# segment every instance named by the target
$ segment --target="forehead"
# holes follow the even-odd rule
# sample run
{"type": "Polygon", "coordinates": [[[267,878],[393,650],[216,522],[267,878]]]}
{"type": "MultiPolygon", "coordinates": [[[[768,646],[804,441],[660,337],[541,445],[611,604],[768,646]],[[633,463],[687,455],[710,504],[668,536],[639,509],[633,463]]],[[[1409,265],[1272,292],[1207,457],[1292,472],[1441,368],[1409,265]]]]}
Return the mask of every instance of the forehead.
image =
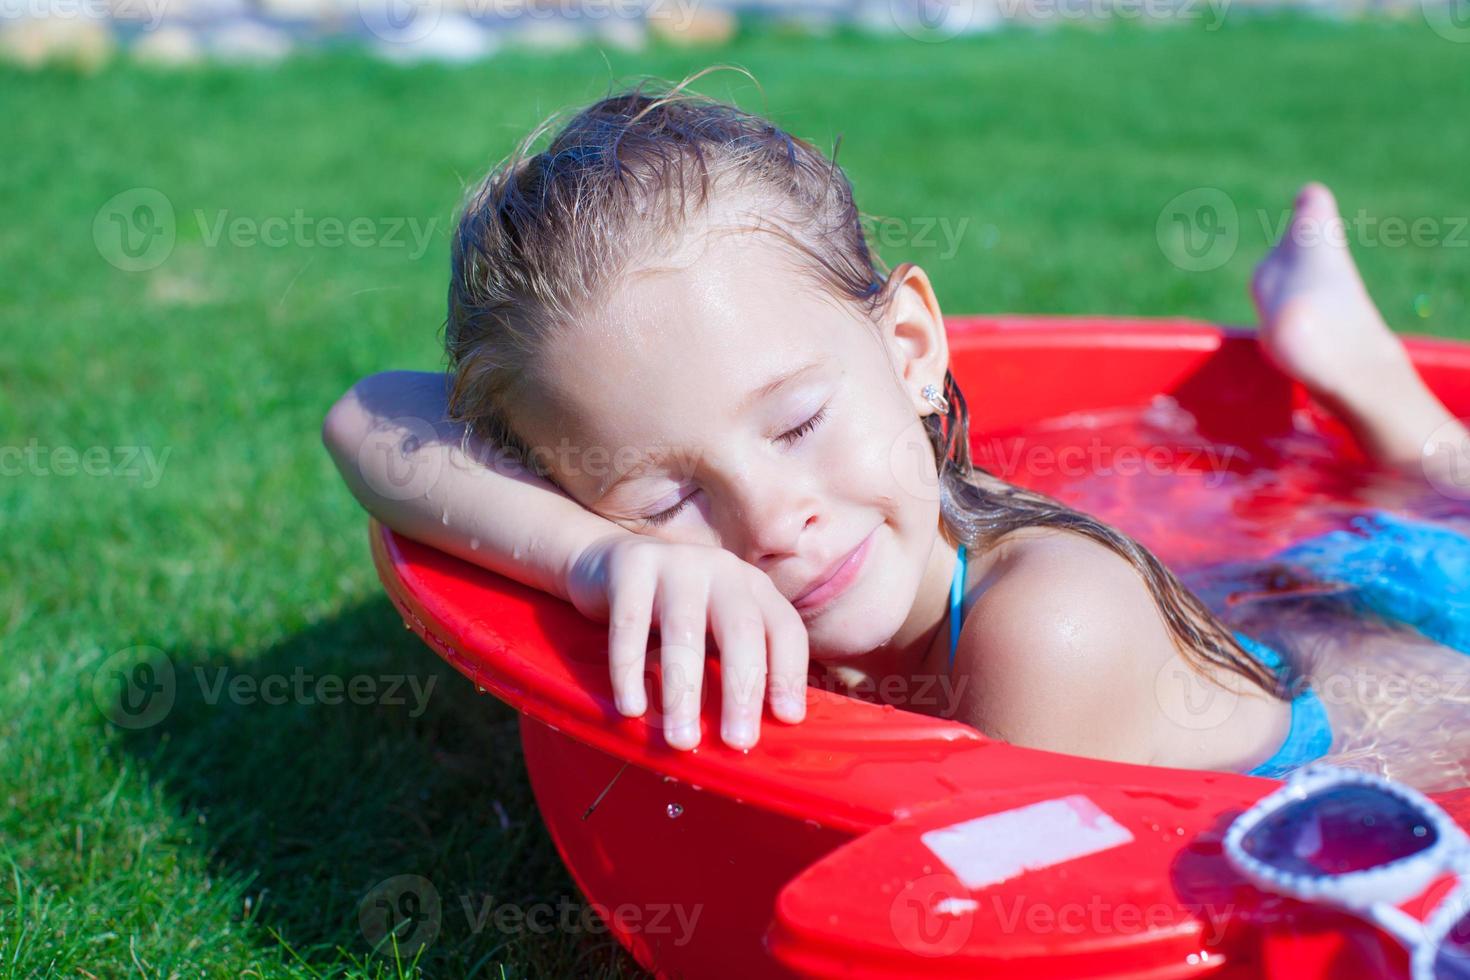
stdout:
{"type": "Polygon", "coordinates": [[[873,333],[852,305],[844,304],[799,272],[792,255],[764,234],[718,230],[659,266],[634,269],[589,317],[559,334],[544,353],[539,374],[559,423],[580,432],[621,439],[664,440],[675,445],[693,417],[730,416],[750,392],[773,377],[814,360],[843,361],[873,333]]]}

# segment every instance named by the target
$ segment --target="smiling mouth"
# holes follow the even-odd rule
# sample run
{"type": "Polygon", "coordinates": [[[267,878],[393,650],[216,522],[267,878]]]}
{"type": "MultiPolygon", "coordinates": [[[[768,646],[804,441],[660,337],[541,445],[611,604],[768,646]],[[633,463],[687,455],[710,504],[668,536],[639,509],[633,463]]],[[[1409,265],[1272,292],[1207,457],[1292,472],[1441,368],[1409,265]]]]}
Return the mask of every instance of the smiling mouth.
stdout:
{"type": "Polygon", "coordinates": [[[876,527],[840,563],[830,576],[808,590],[793,601],[793,607],[802,610],[815,609],[844,592],[856,579],[864,567],[876,532],[876,527]]]}

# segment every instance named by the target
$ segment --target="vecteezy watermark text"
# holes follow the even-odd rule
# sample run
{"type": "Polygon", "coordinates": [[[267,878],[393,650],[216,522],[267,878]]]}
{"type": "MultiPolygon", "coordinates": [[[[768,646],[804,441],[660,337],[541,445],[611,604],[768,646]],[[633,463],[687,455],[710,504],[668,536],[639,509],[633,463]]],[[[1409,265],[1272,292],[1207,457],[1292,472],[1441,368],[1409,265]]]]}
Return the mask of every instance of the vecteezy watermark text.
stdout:
{"type": "Polygon", "coordinates": [[[159,453],[149,446],[95,446],[81,447],[66,445],[49,446],[32,437],[24,446],[0,444],[0,477],[70,477],[79,475],[93,477],[112,477],[126,479],[141,479],[143,488],[151,490],[160,484],[172,447],[164,447],[159,453]]]}
{"type": "Polygon", "coordinates": [[[1139,446],[1110,444],[1095,436],[1087,442],[1060,446],[1032,443],[1023,438],[976,440],[975,456],[986,461],[988,470],[1001,479],[1059,477],[1112,476],[1127,477],[1176,475],[1181,472],[1200,472],[1206,475],[1206,485],[1217,485],[1223,481],[1240,451],[1238,447],[1226,445],[1181,446],[1167,445],[1139,446]]]}
{"type": "MultiPolygon", "coordinates": [[[[949,873],[934,872],[912,880],[898,890],[889,906],[889,924],[897,941],[907,950],[925,958],[950,957],[965,945],[979,921],[988,929],[1008,935],[1045,936],[1117,936],[1138,935],[1177,926],[1187,918],[1198,919],[1206,926],[1201,938],[1202,946],[1216,946],[1222,941],[1235,908],[1232,904],[1119,901],[1100,894],[1055,901],[1024,896],[978,895],[949,873]]],[[[1202,951],[1204,961],[1212,954],[1202,951]]]]}
{"type": "MultiPolygon", "coordinates": [[[[669,902],[604,904],[579,902],[564,894],[553,901],[510,902],[497,900],[493,894],[460,894],[455,902],[467,932],[476,936],[490,929],[502,935],[604,934],[615,928],[620,933],[652,936],[682,948],[693,940],[704,906],[669,902]]],[[[394,942],[400,951],[416,951],[434,943],[445,923],[446,904],[432,881],[422,875],[402,874],[376,883],[359,902],[359,924],[364,938],[377,950],[394,942]]]]}
{"type": "MultiPolygon", "coordinates": [[[[237,213],[228,208],[198,209],[191,211],[193,232],[205,248],[379,249],[403,250],[411,262],[425,255],[439,226],[438,217],[314,215],[299,207],[286,214],[265,215],[237,213]]],[[[164,263],[172,253],[183,228],[170,198],[154,188],[140,187],[127,190],[106,201],[93,218],[93,239],[99,253],[112,266],[130,272],[153,270],[164,263]]]]}
{"type": "Polygon", "coordinates": [[[75,20],[105,21],[111,19],[143,23],[143,30],[153,30],[162,22],[168,11],[170,0],[0,0],[0,21],[30,19],[75,20]]]}
{"type": "Polygon", "coordinates": [[[331,707],[344,704],[407,707],[411,718],[423,715],[438,679],[434,674],[426,678],[402,674],[354,674],[312,673],[297,665],[290,673],[249,674],[229,667],[195,666],[192,671],[181,675],[168,655],[156,647],[140,646],[120,650],[105,659],[92,676],[93,699],[106,718],[119,727],[132,730],[146,729],[162,722],[174,708],[183,677],[194,680],[200,701],[212,707],[224,703],[243,706],[318,705],[331,707]]]}
{"type": "Polygon", "coordinates": [[[1211,271],[1225,265],[1237,252],[1243,228],[1253,218],[1270,248],[1288,241],[1301,248],[1321,244],[1359,248],[1470,249],[1470,214],[1425,215],[1375,214],[1362,207],[1346,215],[1296,215],[1289,208],[1276,211],[1258,209],[1243,216],[1233,197],[1217,187],[1197,187],[1175,196],[1161,209],[1156,222],[1156,238],[1162,252],[1174,266],[1187,271],[1211,271]]]}

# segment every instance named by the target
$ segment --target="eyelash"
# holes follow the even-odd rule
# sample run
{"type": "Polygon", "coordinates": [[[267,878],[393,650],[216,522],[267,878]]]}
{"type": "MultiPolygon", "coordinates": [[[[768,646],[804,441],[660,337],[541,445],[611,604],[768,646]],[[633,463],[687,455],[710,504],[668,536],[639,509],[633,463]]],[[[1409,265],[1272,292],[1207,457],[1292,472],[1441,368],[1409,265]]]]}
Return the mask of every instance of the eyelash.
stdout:
{"type": "MultiPolygon", "coordinates": [[[[777,437],[777,441],[787,445],[793,444],[812,431],[826,419],[828,409],[825,405],[806,421],[792,430],[777,437]]],[[[640,523],[644,526],[660,526],[669,522],[682,511],[692,497],[692,493],[682,499],[675,505],[661,512],[642,519],[640,523]]]]}

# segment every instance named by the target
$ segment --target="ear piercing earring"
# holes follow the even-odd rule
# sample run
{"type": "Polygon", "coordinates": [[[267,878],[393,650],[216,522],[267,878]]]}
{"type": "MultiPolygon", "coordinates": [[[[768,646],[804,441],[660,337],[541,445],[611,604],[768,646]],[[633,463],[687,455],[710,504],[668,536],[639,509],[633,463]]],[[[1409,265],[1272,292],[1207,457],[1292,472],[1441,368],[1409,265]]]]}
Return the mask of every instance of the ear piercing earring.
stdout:
{"type": "Polygon", "coordinates": [[[940,414],[947,414],[949,410],[949,400],[943,396],[939,387],[932,383],[927,383],[920,392],[940,414]]]}

